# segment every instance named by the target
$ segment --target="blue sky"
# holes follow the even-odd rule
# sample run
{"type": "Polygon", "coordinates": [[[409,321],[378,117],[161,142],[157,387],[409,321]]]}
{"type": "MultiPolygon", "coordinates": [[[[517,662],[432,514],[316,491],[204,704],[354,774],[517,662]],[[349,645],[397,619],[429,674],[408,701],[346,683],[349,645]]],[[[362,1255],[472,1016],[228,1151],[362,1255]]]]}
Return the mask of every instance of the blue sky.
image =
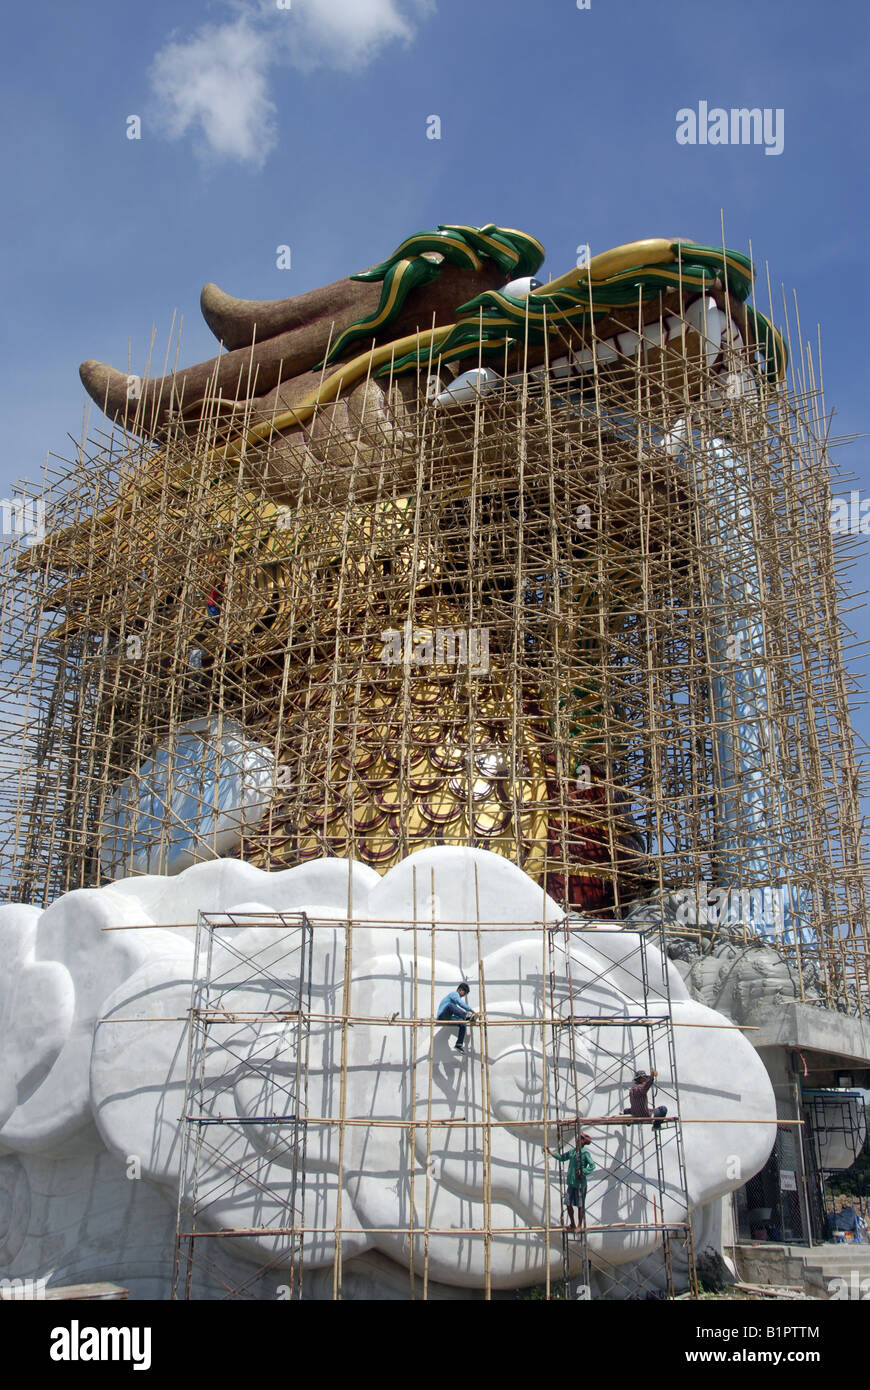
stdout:
{"type": "MultiPolygon", "coordinates": [[[[184,315],[182,361],[212,356],[216,345],[199,317],[198,295],[205,280],[248,299],[293,295],[380,260],[409,233],[444,222],[499,223],[530,230],[548,247],[545,273],[560,274],[574,264],[578,245],[589,242],[593,253],[634,238],[674,234],[716,243],[724,207],[727,243],[769,261],[773,283],[797,290],[805,338],[822,325],[826,395],[842,434],[866,430],[868,288],[866,115],[870,9],[858,0],[735,0],[724,6],[676,0],[657,6],[635,0],[593,0],[585,11],[573,0],[296,0],[280,11],[276,0],[91,1],[77,6],[48,0],[5,15],[2,94],[4,218],[1,488],[8,493],[16,476],[37,478],[46,450],[69,453],[67,434],[80,432],[83,396],[76,367],[87,356],[143,371],[153,324],[161,359],[173,309],[184,315]],[[772,157],[760,146],[680,146],[675,139],[677,111],[705,100],[710,106],[783,108],[785,149],[772,157]],[[276,269],[276,247],[292,247],[292,270],[276,269]],[[441,140],[426,139],[427,116],[441,116],[441,140]],[[126,139],[128,116],[141,117],[142,139],[126,139]]],[[[866,440],[844,451],[842,461],[870,488],[866,440]]],[[[870,636],[866,610],[856,616],[863,637],[870,636]]]]}

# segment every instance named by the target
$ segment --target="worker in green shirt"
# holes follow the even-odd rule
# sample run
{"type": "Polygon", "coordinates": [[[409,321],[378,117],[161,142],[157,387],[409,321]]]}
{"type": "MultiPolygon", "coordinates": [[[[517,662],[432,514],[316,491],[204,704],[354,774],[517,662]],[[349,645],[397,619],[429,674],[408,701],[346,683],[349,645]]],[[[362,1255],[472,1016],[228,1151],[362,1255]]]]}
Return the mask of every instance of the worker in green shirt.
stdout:
{"type": "Polygon", "coordinates": [[[568,1162],[565,1200],[568,1222],[568,1230],[575,1231],[583,1219],[587,1184],[587,1175],[595,1169],[595,1165],[585,1148],[591,1141],[590,1136],[578,1130],[576,1137],[575,1146],[560,1154],[547,1148],[548,1153],[559,1162],[568,1162]],[[577,1207],[577,1226],[575,1226],[573,1209],[577,1207]]]}

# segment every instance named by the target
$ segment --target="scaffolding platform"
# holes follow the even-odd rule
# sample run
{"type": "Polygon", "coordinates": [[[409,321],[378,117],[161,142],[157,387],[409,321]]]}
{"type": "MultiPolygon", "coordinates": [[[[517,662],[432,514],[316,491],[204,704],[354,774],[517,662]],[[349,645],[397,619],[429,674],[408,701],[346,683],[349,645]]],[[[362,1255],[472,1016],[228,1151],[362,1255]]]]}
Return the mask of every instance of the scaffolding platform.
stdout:
{"type": "Polygon", "coordinates": [[[420,922],[318,921],[302,913],[209,913],[199,916],[189,1026],[173,1297],[195,1297],[196,1275],[218,1282],[228,1298],[263,1297],[264,1283],[286,1299],[302,1299],[308,1262],[338,1298],[356,1245],[404,1255],[409,1264],[408,1297],[426,1299],[446,1258],[478,1269],[483,1297],[507,1297],[496,1248],[514,1246],[538,1264],[547,1298],[673,1296],[679,1289],[696,1287],[668,971],[662,969],[663,930],[610,931],[589,922],[448,925],[420,922]],[[593,1132],[597,1174],[590,1181],[590,1209],[576,1237],[566,1233],[560,1195],[564,1174],[547,1153],[566,1144],[579,1124],[593,1132]],[[481,1003],[464,1058],[451,1055],[448,1040],[458,1023],[437,1020],[438,999],[450,977],[446,966],[429,967],[453,946],[481,1003]],[[667,1103],[667,1116],[646,1120],[601,1106],[602,1099],[626,1100],[636,1070],[659,1071],[655,1106],[667,1103]],[[264,1222],[234,1224],[228,1213],[241,1190],[264,1192],[264,1222]],[[521,1082],[531,1097],[511,1115],[501,1073],[522,1052],[521,1082]],[[247,1242],[251,1276],[240,1280],[219,1252],[226,1240],[237,1253],[247,1242]],[[508,983],[503,962],[507,943],[513,956],[538,965],[508,983]],[[355,1198],[365,1183],[391,1180],[387,1203],[355,1198]],[[399,1006],[384,1016],[374,1010],[373,994],[399,1006]],[[515,1195],[506,1200],[505,1175],[511,1171],[515,1195]],[[395,961],[397,978],[384,976],[384,961],[395,961]],[[626,1247],[647,1257],[625,1263],[626,1247]]]}

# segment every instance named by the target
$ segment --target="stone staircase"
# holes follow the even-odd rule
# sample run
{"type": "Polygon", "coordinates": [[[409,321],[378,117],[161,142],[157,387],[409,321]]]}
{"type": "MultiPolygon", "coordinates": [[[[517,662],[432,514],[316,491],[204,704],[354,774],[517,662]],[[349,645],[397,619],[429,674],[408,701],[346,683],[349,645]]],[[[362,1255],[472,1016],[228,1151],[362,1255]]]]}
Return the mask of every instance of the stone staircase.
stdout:
{"type": "Polygon", "coordinates": [[[810,1247],[767,1243],[754,1245],[737,1245],[729,1251],[736,1264],[739,1277],[744,1282],[800,1290],[814,1298],[870,1301],[870,1245],[826,1243],[810,1247]]]}

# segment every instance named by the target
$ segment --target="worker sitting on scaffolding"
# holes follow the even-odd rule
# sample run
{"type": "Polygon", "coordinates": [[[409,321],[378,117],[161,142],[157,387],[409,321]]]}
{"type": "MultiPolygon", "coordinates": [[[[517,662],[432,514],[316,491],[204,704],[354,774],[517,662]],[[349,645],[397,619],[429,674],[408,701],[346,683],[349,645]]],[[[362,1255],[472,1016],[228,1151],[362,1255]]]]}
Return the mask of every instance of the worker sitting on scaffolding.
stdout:
{"type": "Polygon", "coordinates": [[[574,1146],[562,1153],[547,1149],[551,1156],[561,1162],[568,1162],[565,1192],[565,1204],[568,1222],[566,1229],[573,1232],[577,1230],[584,1218],[588,1174],[596,1169],[594,1162],[585,1147],[591,1142],[589,1135],[578,1130],[574,1146]],[[577,1225],[574,1221],[574,1207],[577,1207],[577,1225]]]}
{"type": "Polygon", "coordinates": [[[662,1119],[668,1114],[667,1107],[657,1106],[651,1113],[649,1105],[649,1091],[653,1086],[657,1073],[654,1069],[651,1074],[641,1071],[635,1073],[633,1084],[629,1091],[629,1109],[624,1112],[638,1119],[649,1119],[654,1117],[652,1128],[654,1132],[660,1131],[662,1124],[662,1119]]]}
{"type": "Polygon", "coordinates": [[[464,1045],[466,1030],[465,1023],[476,1018],[474,1011],[467,1005],[466,1001],[469,994],[469,986],[463,981],[452,991],[443,998],[438,1007],[437,1016],[438,1021],[462,1021],[462,1026],[459,1027],[456,1040],[453,1046],[453,1050],[460,1053],[464,1052],[464,1045]]]}

